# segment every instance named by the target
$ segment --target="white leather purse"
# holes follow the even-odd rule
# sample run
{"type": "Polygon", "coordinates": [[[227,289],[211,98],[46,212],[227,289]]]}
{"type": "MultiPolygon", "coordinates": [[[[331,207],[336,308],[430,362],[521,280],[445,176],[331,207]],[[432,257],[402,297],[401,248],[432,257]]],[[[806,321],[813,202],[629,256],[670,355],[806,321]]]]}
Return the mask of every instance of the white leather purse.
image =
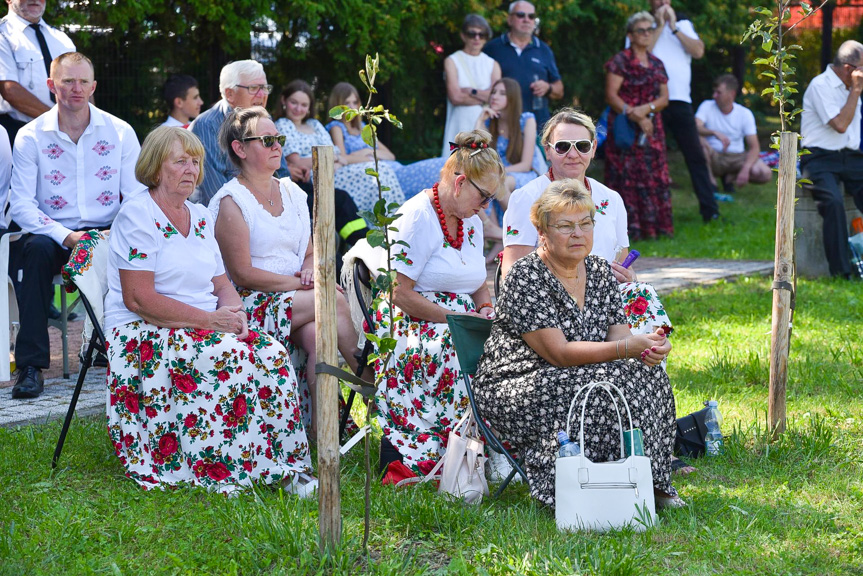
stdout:
{"type": "Polygon", "coordinates": [[[628,430],[633,431],[632,419],[627,401],[620,389],[609,382],[597,382],[583,387],[575,395],[571,403],[567,420],[567,435],[570,431],[573,410],[580,395],[585,393],[581,408],[579,436],[580,455],[557,459],[555,483],[555,515],[558,528],[562,530],[583,530],[603,532],[629,526],[637,531],[642,531],[656,522],[652,475],[649,458],[645,456],[628,456],[624,454],[623,428],[620,412],[614,392],[622,401],[629,423],[628,430]],[[589,397],[596,389],[607,393],[618,416],[620,435],[620,459],[616,461],[595,463],[585,457],[584,416],[589,397]]]}

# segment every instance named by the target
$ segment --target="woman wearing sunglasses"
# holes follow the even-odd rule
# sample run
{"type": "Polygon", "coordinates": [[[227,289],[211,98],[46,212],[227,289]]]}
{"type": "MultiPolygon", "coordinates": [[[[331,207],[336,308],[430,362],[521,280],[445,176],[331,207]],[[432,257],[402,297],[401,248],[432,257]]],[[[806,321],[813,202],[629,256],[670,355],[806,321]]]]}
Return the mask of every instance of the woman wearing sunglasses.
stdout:
{"type": "MultiPolygon", "coordinates": [[[[376,396],[378,422],[382,430],[381,469],[396,459],[425,475],[442,455],[441,439],[463,414],[469,403],[446,321],[447,314],[493,315],[483,254],[483,230],[478,214],[503,187],[505,172],[498,155],[489,145],[490,137],[484,130],[457,134],[455,141],[457,148],[446,160],[438,182],[409,200],[400,209],[391,240],[406,242],[395,246],[391,266],[397,274],[394,302],[396,348],[388,364],[376,363],[375,369],[382,382],[376,396]]],[[[376,334],[381,337],[388,334],[390,314],[387,303],[383,301],[376,311],[376,334]]]]}
{"type": "MultiPolygon", "coordinates": [[[[319,121],[313,117],[315,110],[315,100],[313,90],[307,82],[297,79],[289,83],[282,91],[277,109],[274,114],[276,127],[286,138],[283,150],[293,179],[298,182],[311,182],[312,158],[312,146],[334,146],[333,140],[319,121]]],[[[359,210],[371,210],[378,198],[378,189],[376,180],[364,172],[368,168],[374,168],[373,164],[366,160],[358,163],[351,163],[336,147],[334,188],[345,190],[351,197],[359,210]]],[[[381,165],[378,170],[383,186],[390,188],[383,196],[390,202],[402,203],[405,198],[397,177],[389,165],[381,165]]]]}
{"type": "MultiPolygon", "coordinates": [[[[315,373],[305,369],[306,362],[315,365],[314,276],[309,212],[305,193],[289,178],[277,179],[272,176],[281,159],[283,140],[264,107],[233,110],[223,123],[219,136],[219,142],[239,171],[239,175],[225,184],[210,202],[209,207],[215,217],[215,236],[221,249],[227,271],[239,294],[251,327],[266,332],[282,343],[289,351],[300,382],[303,416],[310,430],[314,431],[315,373]]],[[[339,350],[352,369],[356,368],[357,338],[344,297],[339,296],[337,303],[339,350]]]]}
{"type": "Polygon", "coordinates": [[[465,48],[450,55],[444,62],[444,73],[447,95],[447,112],[443,145],[442,157],[447,157],[450,152],[449,144],[459,132],[472,130],[482,110],[482,105],[488,102],[492,84],[502,77],[499,64],[489,56],[483,53],[482,49],[490,37],[491,29],[486,20],[478,14],[468,14],[463,21],[461,36],[465,48]]]}
{"type": "Polygon", "coordinates": [[[668,335],[674,330],[655,291],[650,285],[638,282],[634,271],[630,268],[623,268],[619,263],[627,254],[630,244],[627,229],[627,212],[620,194],[586,175],[596,149],[596,128],[590,117],[569,107],[557,112],[545,125],[541,140],[551,165],[547,173],[514,192],[504,217],[504,248],[502,270],[504,277],[516,261],[534,251],[539,246],[539,235],[529,216],[531,207],[552,181],[569,178],[579,181],[591,195],[595,206],[595,224],[592,253],[608,261],[619,283],[625,311],[632,330],[636,333],[648,333],[661,326],[668,335]]]}
{"type": "Polygon", "coordinates": [[[654,17],[649,12],[638,12],[628,19],[626,30],[630,46],[616,55],[606,63],[606,99],[611,108],[607,125],[612,128],[618,115],[624,114],[635,128],[636,141],[627,149],[615,142],[614,130],[609,130],[606,145],[605,179],[607,184],[619,192],[624,200],[628,214],[629,235],[633,240],[646,239],[673,235],[670,183],[666,155],[665,134],[660,113],[668,104],[669,98],[667,75],[663,63],[650,53],[652,34],[655,27],[654,17]]]}

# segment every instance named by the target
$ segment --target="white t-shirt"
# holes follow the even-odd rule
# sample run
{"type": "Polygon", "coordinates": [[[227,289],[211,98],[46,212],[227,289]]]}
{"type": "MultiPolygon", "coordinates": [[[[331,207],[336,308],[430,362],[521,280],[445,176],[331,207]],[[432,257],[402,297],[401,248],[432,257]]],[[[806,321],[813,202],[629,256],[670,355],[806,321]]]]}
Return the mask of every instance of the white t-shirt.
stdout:
{"type": "MultiPolygon", "coordinates": [[[[415,281],[414,290],[418,292],[449,292],[463,294],[473,294],[486,282],[487,274],[483,252],[483,232],[481,220],[476,215],[463,220],[463,243],[460,250],[456,250],[445,240],[437,214],[428,196],[421,192],[403,204],[398,211],[402,216],[392,225],[398,229],[390,239],[405,241],[409,246],[397,245],[393,247],[392,268],[415,281]]],[[[449,230],[450,236],[455,237],[457,230],[449,230]]]]}
{"type": "Polygon", "coordinates": [[[801,133],[803,137],[803,146],[809,148],[814,147],[837,151],[845,148],[858,149],[860,144],[861,105],[858,98],[853,119],[844,133],[837,132],[827,122],[836,117],[847,101],[849,90],[829,65],[827,70],[813,79],[806,90],[803,99],[803,112],[801,116],[801,133]]]}
{"type": "Polygon", "coordinates": [[[721,141],[713,135],[706,138],[709,145],[718,152],[735,153],[741,153],[745,151],[744,137],[757,134],[754,115],[750,110],[734,102],[732,110],[729,114],[723,114],[713,99],[703,101],[696,112],[696,118],[702,121],[707,129],[720,132],[730,139],[730,143],[727,149],[723,150],[721,141]]]}
{"type": "Polygon", "coordinates": [[[124,305],[119,270],[137,270],[154,272],[155,292],[208,312],[215,311],[217,306],[212,279],[226,272],[213,231],[213,216],[205,206],[185,201],[191,216],[191,227],[188,237],[184,237],[173,226],[149,194],[144,193],[124,202],[114,221],[109,239],[108,292],[105,302],[105,324],[108,329],[141,319],[124,305]]]}
{"type": "MultiPolygon", "coordinates": [[[[668,23],[665,23],[652,52],[654,56],[660,59],[664,64],[668,77],[669,101],[681,101],[691,103],[691,64],[692,58],[685,50],[681,42],[672,31],[668,23]]],[[[678,35],[683,34],[694,39],[699,39],[690,20],[677,20],[678,35]]]]}
{"type": "Polygon", "coordinates": [[[172,116],[168,116],[167,120],[160,126],[169,127],[178,127],[182,128],[187,126],[186,125],[172,116]]]}
{"type": "Polygon", "coordinates": [[[234,178],[222,187],[209,203],[209,208],[213,215],[213,222],[217,221],[221,200],[229,195],[238,206],[249,229],[249,244],[252,267],[274,273],[291,276],[300,270],[309,244],[311,227],[306,193],[288,178],[279,180],[283,211],[277,218],[265,209],[246,187],[234,178]]]}
{"type": "MultiPolygon", "coordinates": [[[[627,217],[624,203],[620,195],[592,178],[586,178],[586,182],[590,185],[591,194],[596,209],[594,235],[594,245],[591,253],[612,262],[619,249],[630,247],[627,229],[627,217]]],[[[504,235],[504,246],[517,245],[537,247],[539,239],[537,230],[530,221],[530,209],[551,182],[547,175],[542,175],[513,193],[503,219],[504,235]]]]}

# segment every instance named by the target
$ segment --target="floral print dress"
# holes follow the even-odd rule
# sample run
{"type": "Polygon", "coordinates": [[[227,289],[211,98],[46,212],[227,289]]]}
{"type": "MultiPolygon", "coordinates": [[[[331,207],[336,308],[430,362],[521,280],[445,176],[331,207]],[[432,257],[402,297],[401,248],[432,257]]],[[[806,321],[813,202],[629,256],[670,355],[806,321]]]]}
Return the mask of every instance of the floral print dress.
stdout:
{"type": "MultiPolygon", "coordinates": [[[[665,134],[661,114],[657,114],[653,119],[654,132],[643,147],[635,144],[628,149],[618,148],[615,143],[613,130],[609,130],[606,145],[605,183],[622,196],[627,209],[629,232],[632,239],[655,238],[658,234],[672,236],[673,231],[670,183],[666,153],[665,134]]],[[[648,53],[649,66],[643,66],[631,49],[624,49],[605,64],[605,68],[608,73],[623,77],[623,82],[619,90],[619,96],[629,107],[641,105],[656,99],[659,95],[661,85],[669,82],[662,61],[648,53]]],[[[608,126],[613,126],[617,114],[611,110],[608,119],[608,126]]]]}
{"type": "MultiPolygon", "coordinates": [[[[376,394],[377,420],[385,437],[404,458],[404,463],[420,473],[427,474],[443,454],[448,433],[462,416],[469,402],[447,323],[437,323],[410,316],[397,308],[393,311],[395,319],[394,336],[398,342],[390,361],[385,365],[378,360],[375,365],[376,375],[384,377],[376,394]]],[[[395,270],[415,280],[415,290],[432,303],[457,313],[476,310],[471,295],[486,282],[486,272],[482,248],[482,225],[477,215],[464,220],[464,241],[459,251],[445,241],[438,219],[430,200],[426,194],[420,194],[410,200],[401,208],[394,239],[406,241],[410,246],[398,246],[392,264],[395,270]]],[[[375,312],[375,332],[378,337],[388,336],[390,309],[383,301],[375,312]]]]}
{"type": "MultiPolygon", "coordinates": [[[[598,381],[610,381],[622,390],[630,407],[634,426],[642,430],[645,454],[650,458],[654,485],[664,492],[675,495],[670,479],[675,429],[675,402],[667,374],[659,367],[650,367],[637,360],[615,361],[568,367],[555,367],[538,355],[521,337],[525,333],[547,328],[561,329],[568,341],[604,342],[609,326],[626,323],[615,279],[607,262],[595,255],[585,258],[586,271],[585,303],[579,309],[536,252],[532,252],[515,263],[506,277],[496,308],[497,315],[473,384],[476,401],[484,416],[523,456],[532,496],[545,504],[555,505],[555,464],[558,448],[556,437],[558,431],[567,429],[567,414],[574,395],[584,385],[598,381]]],[[[585,418],[585,455],[594,462],[619,459],[619,427],[615,412],[608,404],[608,397],[591,396],[585,418]]],[[[572,425],[579,425],[575,416],[572,425]]]]}
{"type": "Polygon", "coordinates": [[[107,419],[110,438],[128,476],[146,489],[182,485],[197,485],[225,493],[258,481],[270,483],[290,474],[311,471],[308,442],[301,419],[295,374],[283,345],[252,329],[247,339],[240,341],[235,334],[188,328],[162,328],[144,320],[124,307],[119,270],[152,271],[157,293],[210,312],[217,306],[211,279],[225,272],[213,233],[212,216],[205,207],[186,202],[193,221],[188,237],[183,237],[146,193],[126,202],[115,219],[109,241],[108,294],[105,307],[109,358],[107,419]]]}

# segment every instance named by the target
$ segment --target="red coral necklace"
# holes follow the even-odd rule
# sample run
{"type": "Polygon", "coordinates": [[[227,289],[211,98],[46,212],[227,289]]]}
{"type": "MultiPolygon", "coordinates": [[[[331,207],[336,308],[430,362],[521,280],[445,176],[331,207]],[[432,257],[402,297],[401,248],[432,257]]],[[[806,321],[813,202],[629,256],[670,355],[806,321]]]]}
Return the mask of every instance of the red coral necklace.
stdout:
{"type": "Polygon", "coordinates": [[[446,218],[441,207],[439,197],[439,183],[435,183],[432,188],[434,197],[433,203],[439,219],[440,225],[446,241],[456,250],[460,250],[463,242],[463,220],[460,218],[458,219],[457,234],[456,240],[450,236],[446,222],[446,218]]]}

